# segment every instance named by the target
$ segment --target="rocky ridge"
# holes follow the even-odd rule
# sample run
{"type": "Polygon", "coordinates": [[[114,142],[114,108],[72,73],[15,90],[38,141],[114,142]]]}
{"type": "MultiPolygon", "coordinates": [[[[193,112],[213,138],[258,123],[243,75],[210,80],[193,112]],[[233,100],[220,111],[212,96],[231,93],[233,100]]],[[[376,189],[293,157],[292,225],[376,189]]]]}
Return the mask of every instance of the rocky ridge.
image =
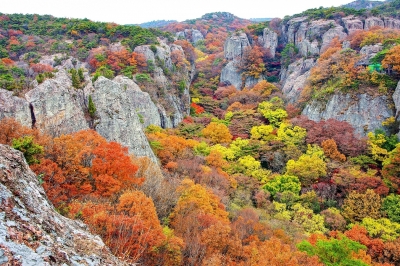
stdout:
{"type": "Polygon", "coordinates": [[[59,214],[49,202],[37,177],[30,169],[25,160],[22,153],[4,145],[0,145],[0,261],[0,265],[126,265],[113,256],[99,237],[89,233],[86,225],[81,222],[68,219],[59,214]]]}
{"type": "MultiPolygon", "coordinates": [[[[57,66],[58,71],[53,78],[47,79],[41,84],[34,83],[34,88],[26,93],[23,98],[16,97],[9,91],[0,89],[0,119],[6,117],[13,117],[22,124],[29,127],[34,126],[53,136],[58,136],[71,133],[90,128],[94,129],[109,141],[116,141],[129,148],[130,152],[140,157],[145,156],[150,157],[155,163],[157,160],[143,132],[144,128],[151,124],[157,125],[166,128],[176,127],[189,112],[189,105],[190,101],[189,88],[191,74],[187,68],[179,70],[181,76],[185,77],[185,89],[180,96],[168,91],[172,87],[171,82],[163,72],[174,68],[171,59],[171,52],[176,50],[183,55],[183,51],[180,46],[161,43],[155,54],[148,46],[141,46],[134,50],[145,55],[147,60],[152,60],[155,66],[152,81],[149,85],[166,91],[164,95],[158,96],[155,89],[153,95],[145,92],[147,84],[140,86],[134,81],[125,77],[118,76],[112,80],[101,77],[93,83],[90,76],[85,72],[85,85],[80,89],[73,88],[71,78],[67,70],[72,68],[85,67],[85,64],[77,62],[73,64],[71,58],[64,60],[61,66],[57,66]],[[95,114],[91,116],[88,112],[88,99],[90,95],[97,110],[95,114]]],[[[54,56],[43,58],[50,65],[54,64],[54,56]]]]}

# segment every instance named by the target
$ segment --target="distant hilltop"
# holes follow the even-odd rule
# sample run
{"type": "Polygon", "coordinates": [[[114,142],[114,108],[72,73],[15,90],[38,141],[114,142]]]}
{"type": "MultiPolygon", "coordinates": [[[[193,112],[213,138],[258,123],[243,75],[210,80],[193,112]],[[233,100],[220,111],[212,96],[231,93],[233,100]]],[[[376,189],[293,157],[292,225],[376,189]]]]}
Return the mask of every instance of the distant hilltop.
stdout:
{"type": "Polygon", "coordinates": [[[161,28],[170,24],[173,23],[178,22],[175,20],[154,20],[156,21],[152,21],[139,24],[127,24],[130,25],[135,25],[139,26],[143,28],[161,28]]]}
{"type": "Polygon", "coordinates": [[[358,0],[344,5],[342,6],[345,7],[352,8],[357,10],[364,9],[371,9],[384,4],[385,3],[391,1],[374,1],[362,0],[358,0]]]}

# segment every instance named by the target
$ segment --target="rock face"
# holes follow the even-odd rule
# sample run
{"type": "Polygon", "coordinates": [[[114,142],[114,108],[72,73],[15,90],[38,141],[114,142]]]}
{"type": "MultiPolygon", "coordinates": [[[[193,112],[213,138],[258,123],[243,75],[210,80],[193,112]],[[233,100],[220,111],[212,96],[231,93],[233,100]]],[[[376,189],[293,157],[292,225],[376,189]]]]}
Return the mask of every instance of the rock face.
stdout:
{"type": "MultiPolygon", "coordinates": [[[[393,102],[394,102],[396,111],[395,116],[397,119],[397,121],[400,121],[400,82],[399,82],[393,95],[392,94],[393,102]]],[[[399,130],[398,136],[400,139],[400,132],[399,130]]]]}
{"type": "Polygon", "coordinates": [[[379,27],[384,27],[384,21],[381,19],[377,17],[370,17],[366,19],[365,20],[364,29],[367,30],[371,29],[370,28],[378,26],[379,27]]]}
{"type": "Polygon", "coordinates": [[[347,35],[344,31],[344,28],[335,21],[333,20],[318,20],[309,22],[306,17],[302,17],[289,20],[286,25],[283,25],[283,37],[286,42],[295,44],[295,46],[299,49],[299,53],[303,56],[310,56],[319,55],[323,51],[324,51],[334,38],[338,37],[341,40],[345,39],[347,35]]]}
{"type": "Polygon", "coordinates": [[[299,98],[302,90],[305,86],[308,78],[310,75],[310,70],[315,64],[315,59],[299,59],[299,60],[289,65],[287,69],[284,69],[281,74],[282,87],[282,91],[286,98],[289,103],[295,103],[299,98]]]}
{"type": "Polygon", "coordinates": [[[222,70],[220,80],[222,82],[233,85],[234,86],[238,89],[240,90],[242,85],[242,80],[240,71],[236,68],[235,63],[234,61],[230,61],[222,70]]]}
{"type": "Polygon", "coordinates": [[[122,86],[123,84],[109,80],[103,77],[99,77],[94,86],[95,89],[92,95],[93,101],[97,109],[96,118],[94,121],[95,130],[109,141],[115,141],[129,148],[129,151],[137,156],[145,156],[150,158],[156,162],[156,158],[149,145],[143,131],[143,127],[135,107],[132,95],[134,93],[134,89],[122,86]]]}
{"type": "Polygon", "coordinates": [[[259,42],[264,48],[269,49],[272,58],[275,58],[276,49],[278,45],[278,34],[270,29],[269,28],[265,28],[263,31],[263,35],[258,37],[259,42]]]}
{"type": "MultiPolygon", "coordinates": [[[[156,88],[149,90],[151,98],[157,107],[159,111],[160,120],[153,124],[166,128],[170,128],[175,127],[182,121],[184,117],[190,113],[190,101],[189,88],[191,80],[194,76],[193,70],[186,67],[182,67],[172,74],[181,77],[181,81],[184,82],[185,86],[184,90],[180,93],[180,97],[177,97],[171,93],[165,93],[165,96],[161,97],[159,95],[159,91],[168,91],[173,85],[169,78],[167,76],[166,71],[173,72],[173,67],[171,57],[171,53],[180,53],[183,59],[184,57],[184,52],[181,46],[173,44],[170,46],[166,45],[164,42],[160,41],[160,46],[157,46],[156,54],[151,50],[149,45],[139,46],[135,48],[135,52],[143,54],[145,57],[147,62],[151,61],[154,65],[153,75],[152,79],[156,88]]],[[[143,90],[146,90],[146,87],[142,87],[143,90]]]]}
{"type": "Polygon", "coordinates": [[[84,92],[80,90],[71,89],[72,83],[65,70],[61,69],[57,74],[57,78],[46,80],[32,90],[26,93],[25,97],[28,102],[32,106],[36,121],[35,126],[41,129],[45,129],[50,134],[54,136],[58,136],[62,134],[67,134],[89,128],[88,124],[85,118],[83,103],[79,101],[84,97],[84,92]]]}
{"type": "Polygon", "coordinates": [[[239,33],[238,35],[234,36],[231,37],[227,39],[224,45],[224,55],[226,59],[231,60],[240,60],[245,48],[251,45],[245,33],[239,33]]]}
{"type": "Polygon", "coordinates": [[[29,168],[24,159],[22,153],[4,145],[0,145],[0,261],[1,265],[126,265],[111,254],[100,238],[89,233],[86,226],[82,222],[71,220],[60,215],[48,201],[44,191],[35,175],[29,168]]]}
{"type": "Polygon", "coordinates": [[[364,136],[369,132],[382,127],[381,124],[384,120],[394,115],[393,110],[389,108],[388,100],[386,96],[373,97],[367,94],[360,94],[356,96],[352,96],[349,94],[335,94],[325,103],[314,101],[308,104],[301,114],[305,115],[310,119],[315,121],[326,120],[332,118],[342,121],[347,121],[354,127],[357,133],[364,136]]]}
{"type": "Polygon", "coordinates": [[[377,44],[373,45],[369,45],[362,47],[361,51],[360,49],[360,54],[363,55],[363,59],[358,62],[357,61],[357,65],[368,65],[370,64],[370,60],[379,52],[382,51],[383,47],[381,44],[377,44]]]}
{"type": "Polygon", "coordinates": [[[14,96],[12,92],[6,90],[0,89],[0,120],[6,117],[13,117],[17,120],[23,125],[28,127],[32,126],[32,122],[31,113],[28,102],[18,97],[14,96]]]}
{"type": "Polygon", "coordinates": [[[202,34],[199,30],[192,30],[192,43],[196,44],[199,41],[204,40],[204,36],[202,34]]]}

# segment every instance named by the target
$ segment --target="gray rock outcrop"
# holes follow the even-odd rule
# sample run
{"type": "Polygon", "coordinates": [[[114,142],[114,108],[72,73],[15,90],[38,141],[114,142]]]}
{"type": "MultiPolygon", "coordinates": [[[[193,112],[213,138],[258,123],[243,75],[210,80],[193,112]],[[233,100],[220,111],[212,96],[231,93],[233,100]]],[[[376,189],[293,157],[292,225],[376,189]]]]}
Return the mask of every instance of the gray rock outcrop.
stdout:
{"type": "Polygon", "coordinates": [[[383,47],[382,44],[376,44],[374,45],[367,45],[361,48],[360,53],[363,57],[364,58],[357,62],[357,65],[368,65],[372,62],[369,61],[379,52],[382,51],[383,47]]]}
{"type": "Polygon", "coordinates": [[[220,81],[224,83],[233,85],[234,86],[239,90],[241,89],[242,83],[242,75],[240,71],[236,68],[235,63],[234,61],[230,61],[222,70],[221,74],[220,81]]]}
{"type": "Polygon", "coordinates": [[[299,59],[299,60],[289,65],[287,69],[283,70],[281,74],[282,88],[282,92],[285,96],[286,100],[290,103],[295,103],[299,98],[301,93],[307,82],[307,80],[310,75],[310,70],[315,64],[315,59],[299,59]]]}
{"type": "Polygon", "coordinates": [[[386,96],[382,96],[374,97],[367,94],[361,94],[354,96],[347,94],[338,93],[331,96],[326,103],[314,100],[306,106],[302,113],[310,119],[315,121],[326,120],[332,118],[350,123],[355,129],[356,133],[364,136],[369,132],[382,127],[382,122],[388,118],[394,116],[393,109],[389,108],[388,99],[386,96]]]}
{"type": "Polygon", "coordinates": [[[364,29],[367,30],[371,29],[373,27],[384,27],[384,21],[381,19],[377,17],[369,17],[365,19],[364,25],[364,29]]]}
{"type": "Polygon", "coordinates": [[[0,120],[7,117],[12,117],[20,123],[25,126],[30,127],[32,126],[32,122],[31,113],[28,102],[21,98],[14,96],[12,92],[7,90],[0,89],[0,120]]]}
{"type": "MultiPolygon", "coordinates": [[[[397,85],[396,89],[392,96],[396,111],[395,116],[397,121],[400,121],[400,81],[397,85]]],[[[400,127],[399,130],[398,136],[400,139],[400,127]]]]}
{"type": "Polygon", "coordinates": [[[199,40],[200,41],[204,40],[204,36],[202,34],[199,30],[192,30],[192,34],[191,32],[192,36],[192,43],[196,44],[199,40]]]}
{"type": "Polygon", "coordinates": [[[62,134],[67,134],[90,128],[85,118],[83,102],[80,102],[80,99],[84,98],[83,91],[72,88],[71,80],[65,70],[60,70],[54,79],[48,79],[27,93],[26,93],[25,97],[29,104],[33,107],[33,111],[36,121],[35,126],[54,136],[58,136],[62,134]]]}
{"type": "Polygon", "coordinates": [[[263,35],[261,36],[259,36],[258,40],[259,42],[264,48],[269,49],[272,58],[275,58],[276,49],[278,45],[278,34],[272,30],[268,28],[265,28],[263,31],[263,35]]]}
{"type": "Polygon", "coordinates": [[[352,15],[350,16],[349,16],[342,18],[343,24],[344,22],[345,27],[349,33],[350,33],[357,30],[362,30],[364,29],[364,25],[362,21],[359,18],[352,15]]]}
{"type": "Polygon", "coordinates": [[[36,176],[30,169],[25,161],[22,153],[4,145],[0,145],[0,254],[0,264],[5,265],[111,265],[126,265],[113,256],[100,238],[89,233],[87,226],[78,220],[74,221],[60,215],[48,201],[45,193],[36,176]]]}
{"type": "Polygon", "coordinates": [[[334,38],[338,38],[343,41],[347,35],[344,31],[344,28],[335,21],[333,20],[318,20],[309,22],[306,17],[301,17],[299,18],[295,18],[288,21],[286,26],[283,27],[283,33],[284,39],[289,43],[293,43],[299,49],[299,53],[303,56],[313,56],[318,55],[326,49],[334,38]]]}
{"type": "Polygon", "coordinates": [[[224,44],[224,55],[226,59],[231,60],[240,60],[240,59],[243,54],[245,48],[250,46],[250,42],[245,33],[242,32],[238,34],[227,39],[224,44]]]}
{"type": "Polygon", "coordinates": [[[97,109],[96,116],[94,123],[96,131],[109,141],[115,141],[129,148],[129,151],[139,157],[144,156],[151,158],[155,162],[156,158],[150,147],[143,130],[143,126],[140,121],[132,95],[135,93],[135,90],[123,84],[109,80],[103,77],[100,77],[94,84],[94,91],[92,94],[93,101],[97,109]]]}

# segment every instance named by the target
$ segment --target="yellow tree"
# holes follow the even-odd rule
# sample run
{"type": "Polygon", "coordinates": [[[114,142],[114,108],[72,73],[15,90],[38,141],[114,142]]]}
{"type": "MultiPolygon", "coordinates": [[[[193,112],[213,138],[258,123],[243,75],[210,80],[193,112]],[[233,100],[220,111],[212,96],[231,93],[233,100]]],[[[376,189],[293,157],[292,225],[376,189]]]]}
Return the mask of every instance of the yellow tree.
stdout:
{"type": "Polygon", "coordinates": [[[230,143],[232,139],[232,136],[230,132],[228,127],[226,125],[214,122],[211,122],[207,127],[202,130],[202,132],[203,136],[209,139],[213,144],[224,143],[230,143]]]}

